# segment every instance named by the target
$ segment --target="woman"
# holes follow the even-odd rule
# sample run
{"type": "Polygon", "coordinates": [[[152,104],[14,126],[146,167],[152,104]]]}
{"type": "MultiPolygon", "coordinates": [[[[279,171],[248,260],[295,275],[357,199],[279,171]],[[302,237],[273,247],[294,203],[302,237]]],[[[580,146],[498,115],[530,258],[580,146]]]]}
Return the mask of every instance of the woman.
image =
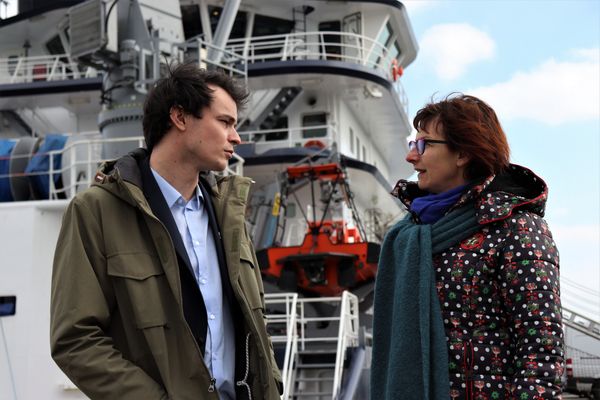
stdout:
{"type": "Polygon", "coordinates": [[[406,159],[418,174],[418,182],[399,181],[393,192],[410,211],[410,215],[389,230],[383,243],[375,291],[371,388],[372,399],[554,399],[560,397],[563,366],[563,338],[559,292],[558,251],[543,217],[547,193],[546,184],[529,169],[509,163],[509,145],[495,113],[486,103],[473,96],[455,95],[437,103],[429,104],[418,112],[413,123],[418,132],[415,141],[411,141],[406,159]]]}

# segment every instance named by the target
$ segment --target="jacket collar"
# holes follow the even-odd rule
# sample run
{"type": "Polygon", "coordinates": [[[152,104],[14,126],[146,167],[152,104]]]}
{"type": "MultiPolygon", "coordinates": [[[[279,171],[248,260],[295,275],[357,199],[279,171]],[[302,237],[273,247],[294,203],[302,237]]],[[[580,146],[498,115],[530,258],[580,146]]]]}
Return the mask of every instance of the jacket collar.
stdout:
{"type": "Polygon", "coordinates": [[[184,263],[193,278],[194,276],[193,270],[182,239],[170,210],[157,183],[152,174],[149,164],[149,157],[147,157],[139,163],[139,171],[144,194],[153,213],[165,226],[169,233],[176,251],[179,257],[184,263]]]}

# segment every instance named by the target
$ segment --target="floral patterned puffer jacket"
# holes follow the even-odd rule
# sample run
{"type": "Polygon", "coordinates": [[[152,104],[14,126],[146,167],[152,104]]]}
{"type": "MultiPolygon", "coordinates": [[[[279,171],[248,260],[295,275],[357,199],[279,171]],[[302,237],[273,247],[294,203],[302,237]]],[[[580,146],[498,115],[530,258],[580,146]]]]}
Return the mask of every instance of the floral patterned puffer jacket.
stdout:
{"type": "MultiPolygon", "coordinates": [[[[436,270],[436,283],[444,321],[449,350],[450,398],[488,400],[504,399],[535,400],[560,398],[563,367],[563,336],[559,287],[559,256],[550,231],[543,218],[547,192],[547,185],[529,169],[511,164],[507,172],[475,185],[468,190],[454,207],[476,205],[480,231],[440,253],[434,255],[433,265],[436,270]]],[[[402,180],[396,186],[393,192],[408,208],[413,199],[426,194],[419,190],[416,183],[402,180]]]]}

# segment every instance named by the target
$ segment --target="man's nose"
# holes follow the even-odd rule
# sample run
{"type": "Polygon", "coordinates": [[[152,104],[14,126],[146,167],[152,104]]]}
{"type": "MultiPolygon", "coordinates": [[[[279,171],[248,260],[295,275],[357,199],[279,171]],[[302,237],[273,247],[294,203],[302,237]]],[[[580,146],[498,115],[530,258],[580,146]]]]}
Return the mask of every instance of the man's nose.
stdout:
{"type": "Polygon", "coordinates": [[[237,145],[241,143],[241,139],[236,129],[237,128],[232,128],[232,133],[230,133],[229,140],[229,141],[235,145],[237,145]]]}

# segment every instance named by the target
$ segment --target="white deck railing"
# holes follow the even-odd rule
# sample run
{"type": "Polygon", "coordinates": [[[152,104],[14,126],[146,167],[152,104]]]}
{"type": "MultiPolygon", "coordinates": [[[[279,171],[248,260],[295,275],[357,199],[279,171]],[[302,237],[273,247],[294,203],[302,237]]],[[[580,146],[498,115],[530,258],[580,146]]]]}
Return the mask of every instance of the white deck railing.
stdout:
{"type": "MultiPolygon", "coordinates": [[[[101,138],[99,133],[92,132],[73,136],[78,139],[67,143],[63,149],[46,152],[36,152],[32,154],[17,155],[0,157],[3,161],[23,160],[20,165],[26,165],[33,156],[48,157],[49,170],[27,173],[22,171],[5,174],[0,174],[0,179],[5,179],[22,181],[30,177],[43,176],[48,178],[49,198],[40,200],[54,200],[62,198],[71,198],[78,192],[88,187],[92,184],[96,171],[102,162],[109,161],[102,157],[102,145],[109,143],[113,144],[118,143],[126,144],[128,148],[144,146],[144,138],[140,136],[107,139],[101,138]],[[58,188],[54,182],[57,175],[62,177],[62,186],[58,188]],[[60,157],[60,168],[54,168],[55,160],[60,157]]],[[[234,174],[243,176],[243,158],[234,153],[233,157],[238,161],[219,174],[224,175],[234,174]]]]}
{"type": "Polygon", "coordinates": [[[320,141],[325,147],[329,147],[338,140],[336,128],[332,125],[319,125],[309,127],[268,129],[245,131],[240,131],[239,134],[243,143],[255,143],[256,152],[260,154],[270,149],[303,147],[320,141]]]}
{"type": "Polygon", "coordinates": [[[47,55],[12,58],[0,58],[0,84],[21,83],[27,83],[41,81],[55,81],[94,77],[99,74],[94,68],[88,67],[82,70],[78,64],[70,61],[68,54],[62,54],[60,55],[47,55]]]}
{"type": "Polygon", "coordinates": [[[380,43],[369,37],[347,32],[318,32],[307,32],[234,39],[228,42],[226,48],[229,54],[235,54],[251,63],[271,61],[308,60],[328,60],[361,65],[373,69],[394,83],[393,87],[403,108],[408,112],[408,99],[403,87],[399,80],[394,81],[392,71],[392,64],[394,59],[388,49],[380,43]]]}
{"type": "MultiPolygon", "coordinates": [[[[393,82],[394,89],[402,106],[408,112],[407,96],[399,80],[394,81],[392,71],[393,57],[387,48],[375,40],[366,36],[347,32],[318,32],[294,33],[235,39],[228,42],[225,48],[218,48],[209,43],[197,38],[184,43],[171,43],[172,57],[181,61],[192,53],[200,66],[206,68],[209,64],[223,69],[246,80],[248,64],[266,61],[311,60],[330,60],[361,65],[372,69],[393,82]],[[208,54],[218,57],[209,59],[208,54]]],[[[67,53],[59,55],[46,55],[12,58],[0,58],[0,84],[25,83],[40,81],[54,81],[93,77],[100,73],[92,67],[82,67],[71,59],[67,53]]],[[[139,86],[144,87],[149,84],[148,79],[157,77],[159,55],[140,52],[139,64],[141,69],[139,86]],[[153,58],[153,71],[144,71],[147,55],[153,58]]]]}

